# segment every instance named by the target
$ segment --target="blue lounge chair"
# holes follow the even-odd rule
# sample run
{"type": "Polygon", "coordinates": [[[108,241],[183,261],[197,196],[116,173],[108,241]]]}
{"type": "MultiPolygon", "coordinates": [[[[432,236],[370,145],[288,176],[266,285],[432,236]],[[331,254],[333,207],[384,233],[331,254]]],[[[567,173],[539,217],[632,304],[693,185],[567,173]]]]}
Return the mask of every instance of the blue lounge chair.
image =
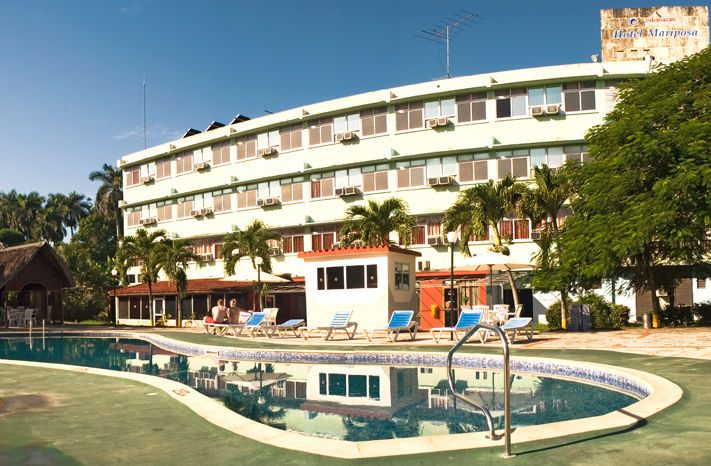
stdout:
{"type": "Polygon", "coordinates": [[[351,322],[350,319],[352,312],[351,310],[339,310],[334,313],[331,323],[327,326],[308,328],[303,328],[300,330],[303,338],[307,340],[313,331],[325,332],[324,340],[328,340],[331,336],[335,336],[335,334],[339,329],[345,332],[349,339],[353,339],[355,335],[358,323],[354,322],[351,322]],[[347,330],[352,326],[352,331],[347,330]]]}
{"type": "Polygon", "coordinates": [[[417,322],[413,322],[412,318],[415,312],[411,310],[397,310],[392,313],[389,323],[386,327],[373,329],[369,332],[368,330],[363,330],[368,341],[371,341],[376,332],[385,332],[389,341],[397,341],[400,332],[405,331],[409,332],[412,341],[415,339],[417,331],[417,322]]]}
{"type": "Polygon", "coordinates": [[[267,316],[268,312],[254,312],[248,321],[242,324],[234,324],[229,326],[229,331],[230,329],[235,337],[242,335],[242,330],[246,330],[250,337],[254,337],[257,333],[261,332],[265,334],[265,336],[269,336],[266,331],[263,322],[267,316]]]}
{"type": "Polygon", "coordinates": [[[291,319],[280,324],[276,325],[271,333],[273,337],[275,331],[281,338],[287,331],[292,331],[297,338],[302,336],[298,333],[298,329],[303,326],[305,322],[304,319],[291,319]]]}
{"type": "MultiPolygon", "coordinates": [[[[457,335],[457,340],[461,339],[467,332],[479,323],[482,317],[482,312],[476,311],[465,311],[467,310],[461,312],[457,324],[453,327],[443,327],[430,329],[431,335],[436,344],[441,338],[443,332],[450,332],[452,339],[457,335]]],[[[486,330],[481,329],[481,330],[477,332],[482,343],[485,343],[487,334],[486,330]]]]}
{"type": "Polygon", "coordinates": [[[514,341],[518,332],[522,331],[528,335],[528,340],[531,341],[532,339],[533,327],[532,318],[528,317],[515,317],[508,320],[504,325],[500,327],[505,333],[510,342],[514,341]]]}

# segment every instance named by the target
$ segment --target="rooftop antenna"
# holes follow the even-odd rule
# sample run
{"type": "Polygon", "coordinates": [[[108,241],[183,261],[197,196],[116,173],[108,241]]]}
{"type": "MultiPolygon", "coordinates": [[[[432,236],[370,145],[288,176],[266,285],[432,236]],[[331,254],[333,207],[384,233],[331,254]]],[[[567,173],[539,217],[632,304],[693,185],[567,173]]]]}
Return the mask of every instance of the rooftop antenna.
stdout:
{"type": "Polygon", "coordinates": [[[441,25],[436,24],[430,29],[422,29],[421,32],[424,35],[415,34],[416,37],[446,45],[446,79],[451,78],[450,67],[450,41],[454,38],[457,29],[468,30],[474,24],[478,24],[478,20],[485,20],[480,15],[461,9],[460,10],[440,21],[441,25]]]}
{"type": "Polygon", "coordinates": [[[147,147],[146,140],[146,80],[145,75],[144,73],[143,80],[143,122],[144,144],[144,151],[147,147]]]}

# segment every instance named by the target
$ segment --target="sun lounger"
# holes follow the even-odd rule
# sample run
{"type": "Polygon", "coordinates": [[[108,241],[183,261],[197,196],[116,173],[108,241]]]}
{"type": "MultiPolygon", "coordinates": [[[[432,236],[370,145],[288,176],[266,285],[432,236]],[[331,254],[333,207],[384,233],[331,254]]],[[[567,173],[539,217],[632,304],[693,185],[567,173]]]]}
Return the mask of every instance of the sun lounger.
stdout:
{"type": "Polygon", "coordinates": [[[245,329],[251,338],[255,336],[261,331],[265,336],[270,337],[268,333],[268,327],[271,325],[263,325],[263,322],[267,315],[267,312],[255,312],[245,324],[233,324],[228,326],[228,331],[231,331],[235,337],[240,336],[245,329]]]}
{"type": "Polygon", "coordinates": [[[528,341],[532,340],[533,327],[532,318],[528,317],[515,317],[509,319],[504,325],[499,327],[504,331],[508,338],[510,343],[514,341],[516,337],[518,332],[522,331],[526,334],[528,334],[528,341]]]}
{"type": "Polygon", "coordinates": [[[230,328],[230,324],[226,323],[205,322],[203,319],[202,323],[205,334],[209,334],[222,335],[230,328]]]}
{"type": "MultiPolygon", "coordinates": [[[[430,329],[431,335],[436,344],[441,338],[443,332],[450,332],[452,338],[457,337],[457,340],[461,339],[464,335],[468,331],[479,323],[482,317],[482,312],[476,311],[462,311],[459,317],[457,324],[453,327],[443,327],[430,329]]],[[[486,331],[482,329],[483,330],[477,332],[482,343],[486,342],[486,331]]]]}
{"type": "Polygon", "coordinates": [[[275,331],[282,338],[287,331],[292,331],[297,338],[302,336],[298,333],[298,329],[303,326],[305,322],[304,319],[291,319],[280,324],[276,325],[271,333],[273,337],[275,331]]]}
{"type": "Polygon", "coordinates": [[[345,332],[349,339],[353,339],[355,335],[357,327],[357,322],[350,322],[350,319],[352,312],[351,310],[340,310],[335,312],[330,325],[328,326],[315,327],[311,328],[300,328],[301,336],[307,341],[313,331],[325,332],[324,340],[328,340],[331,336],[335,336],[335,334],[339,329],[345,332]],[[352,326],[352,332],[347,331],[352,326]]]}
{"type": "Polygon", "coordinates": [[[417,322],[413,322],[412,319],[414,311],[410,310],[399,310],[394,311],[387,326],[382,328],[371,329],[370,332],[366,329],[364,333],[369,342],[371,341],[376,332],[385,332],[389,341],[397,341],[400,331],[406,331],[410,333],[411,340],[415,340],[417,329],[417,322]]]}

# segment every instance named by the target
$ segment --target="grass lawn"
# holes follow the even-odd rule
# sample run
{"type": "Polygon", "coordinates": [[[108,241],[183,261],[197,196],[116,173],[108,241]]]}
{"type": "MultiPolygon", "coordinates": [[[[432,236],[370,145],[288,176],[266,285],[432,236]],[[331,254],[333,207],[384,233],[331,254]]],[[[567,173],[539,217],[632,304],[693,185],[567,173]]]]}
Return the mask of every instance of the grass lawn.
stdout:
{"type": "MultiPolygon", "coordinates": [[[[163,393],[140,383],[74,372],[0,365],[0,398],[25,393],[44,394],[47,405],[36,410],[0,411],[0,464],[259,464],[340,464],[346,461],[275,448],[255,442],[215,427],[163,393]]],[[[479,464],[702,464],[711,459],[711,423],[711,390],[707,390],[708,376],[711,372],[711,361],[679,358],[666,358],[601,351],[514,349],[514,354],[590,361],[640,369],[668,378],[682,387],[685,395],[677,404],[630,429],[592,433],[524,444],[513,444],[514,459],[500,460],[501,447],[378,459],[358,460],[362,464],[425,465],[452,463],[479,464]]],[[[245,347],[252,343],[195,334],[171,332],[170,337],[204,343],[238,343],[245,347]]],[[[447,347],[397,346],[397,350],[444,351],[447,347]]],[[[394,350],[393,345],[384,345],[375,349],[394,350]]],[[[485,353],[496,348],[483,348],[485,353]]]]}

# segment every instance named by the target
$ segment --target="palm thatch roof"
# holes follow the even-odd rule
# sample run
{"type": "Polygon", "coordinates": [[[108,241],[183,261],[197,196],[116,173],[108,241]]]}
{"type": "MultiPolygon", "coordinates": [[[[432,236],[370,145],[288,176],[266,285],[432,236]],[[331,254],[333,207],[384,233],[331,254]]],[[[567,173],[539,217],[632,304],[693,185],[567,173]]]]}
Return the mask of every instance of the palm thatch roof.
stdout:
{"type": "Polygon", "coordinates": [[[46,288],[51,289],[74,287],[75,283],[70,271],[63,260],[46,241],[43,241],[16,246],[0,248],[0,290],[8,285],[8,291],[19,291],[24,283],[39,283],[44,284],[46,288]],[[47,286],[48,281],[60,286],[47,286]],[[33,262],[34,266],[30,267],[33,262]]]}

